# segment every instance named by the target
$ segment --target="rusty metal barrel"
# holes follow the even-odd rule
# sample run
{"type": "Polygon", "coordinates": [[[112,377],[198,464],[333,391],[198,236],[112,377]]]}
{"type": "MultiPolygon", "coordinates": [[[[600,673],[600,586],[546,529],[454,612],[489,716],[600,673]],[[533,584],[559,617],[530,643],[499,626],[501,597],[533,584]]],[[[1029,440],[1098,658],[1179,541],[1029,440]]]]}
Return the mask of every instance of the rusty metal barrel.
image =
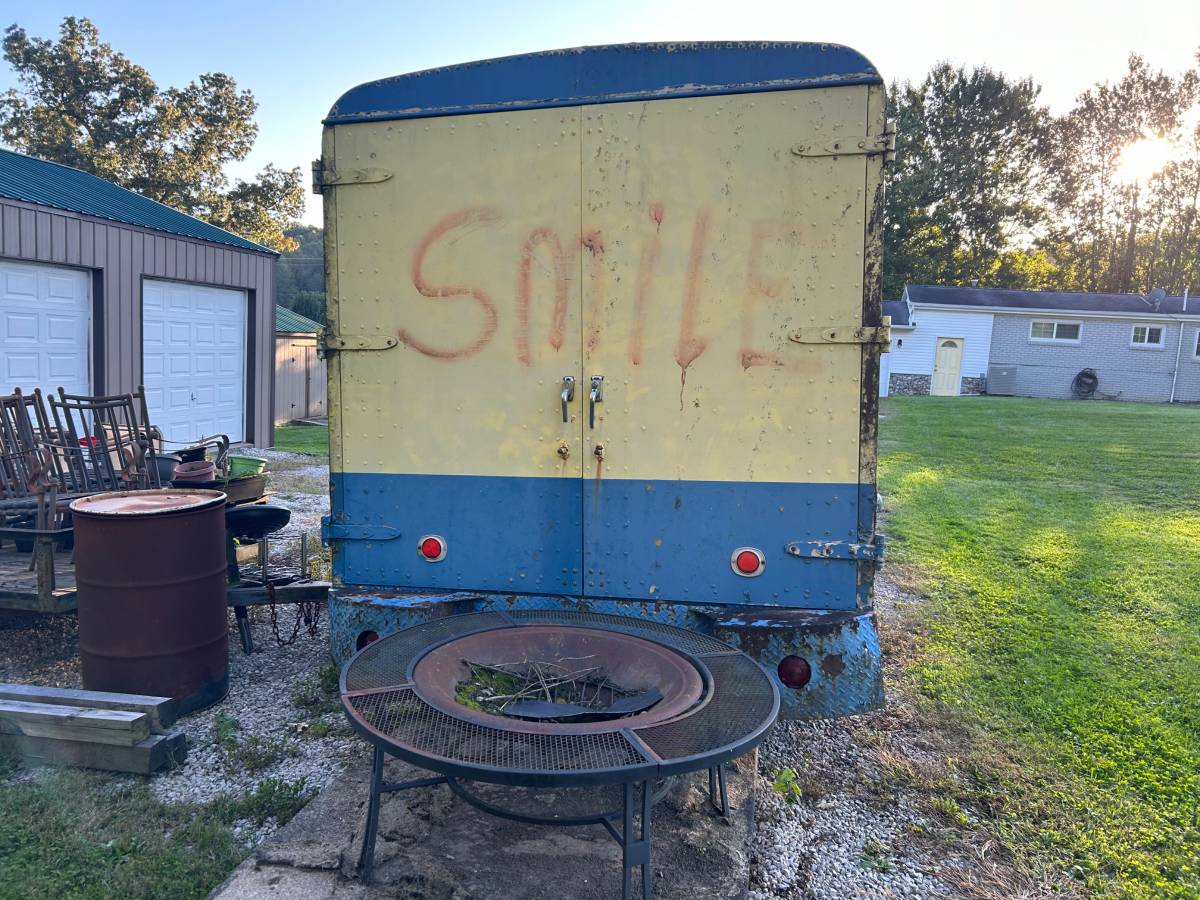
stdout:
{"type": "Polygon", "coordinates": [[[164,489],[105,493],[76,500],[70,505],[74,520],[79,639],[84,689],[175,697],[182,713],[202,708],[222,699],[228,691],[227,569],[224,518],[225,494],[211,490],[164,489]]]}

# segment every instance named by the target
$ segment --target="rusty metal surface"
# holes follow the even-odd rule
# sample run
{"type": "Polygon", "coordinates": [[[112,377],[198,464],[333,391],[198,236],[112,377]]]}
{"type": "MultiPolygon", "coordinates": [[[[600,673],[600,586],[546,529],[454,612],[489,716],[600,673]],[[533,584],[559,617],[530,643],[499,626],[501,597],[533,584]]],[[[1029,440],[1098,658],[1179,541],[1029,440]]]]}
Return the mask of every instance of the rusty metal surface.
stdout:
{"type": "Polygon", "coordinates": [[[343,668],[340,687],[343,707],[351,726],[370,743],[425,769],[485,782],[531,786],[573,786],[624,783],[718,766],[758,744],[776,718],[780,702],[777,688],[756,663],[731,647],[712,641],[709,652],[688,658],[674,644],[690,645],[694,638],[689,632],[664,626],[651,630],[636,620],[606,622],[621,631],[612,631],[588,613],[547,611],[542,622],[487,612],[437,618],[372,643],[357,654],[343,668]],[[534,722],[477,713],[454,701],[455,685],[467,675],[454,664],[466,653],[484,653],[491,647],[534,655],[600,648],[606,630],[612,639],[604,653],[629,679],[629,686],[650,686],[661,677],[665,710],[592,723],[534,722]],[[700,677],[705,688],[697,698],[694,681],[675,663],[676,659],[700,677]],[[425,673],[420,673],[425,659],[441,650],[425,673]]]}
{"type": "MultiPolygon", "coordinates": [[[[443,712],[500,729],[517,724],[516,720],[461,706],[456,699],[457,686],[469,677],[468,661],[493,665],[525,660],[563,664],[569,667],[600,666],[608,680],[627,691],[642,692],[656,687],[664,698],[649,710],[619,719],[623,727],[640,727],[674,717],[692,708],[703,696],[705,682],[699,670],[680,653],[664,645],[627,634],[588,627],[565,627],[554,625],[529,625],[466,635],[434,649],[420,659],[412,671],[413,686],[422,699],[443,712]]],[[[587,733],[613,730],[613,723],[604,721],[585,723],[519,723],[521,730],[542,733],[587,733]]]]}
{"type": "Polygon", "coordinates": [[[761,664],[776,683],[781,695],[780,718],[797,719],[851,715],[879,707],[883,701],[881,647],[871,611],[791,611],[779,608],[726,608],[665,602],[593,600],[523,595],[440,594],[334,587],[329,598],[331,652],[340,664],[350,659],[363,635],[386,636],[414,625],[475,611],[493,611],[528,621],[566,611],[600,619],[615,616],[638,622],[651,634],[670,625],[670,631],[690,635],[683,651],[698,656],[710,651],[717,640],[737,647],[761,664]],[[804,659],[815,675],[802,689],[787,688],[778,677],[778,665],[788,655],[804,659]]]}
{"type": "Polygon", "coordinates": [[[170,696],[178,699],[181,713],[204,707],[224,696],[228,687],[228,630],[226,612],[226,576],[224,496],[218,492],[163,491],[100,495],[74,507],[77,596],[83,685],[85,689],[170,696]],[[141,505],[140,514],[129,509],[141,505]]]}

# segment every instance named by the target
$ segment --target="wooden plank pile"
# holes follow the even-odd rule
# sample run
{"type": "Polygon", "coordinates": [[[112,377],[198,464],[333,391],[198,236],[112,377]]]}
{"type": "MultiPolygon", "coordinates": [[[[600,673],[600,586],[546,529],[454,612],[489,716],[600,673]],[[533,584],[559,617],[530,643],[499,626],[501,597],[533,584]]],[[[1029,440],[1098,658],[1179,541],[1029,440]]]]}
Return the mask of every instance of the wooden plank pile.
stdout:
{"type": "Polygon", "coordinates": [[[182,763],[186,758],[186,738],[182,731],[170,730],[177,717],[177,703],[171,698],[0,683],[0,750],[33,765],[64,765],[145,774],[182,763]]]}

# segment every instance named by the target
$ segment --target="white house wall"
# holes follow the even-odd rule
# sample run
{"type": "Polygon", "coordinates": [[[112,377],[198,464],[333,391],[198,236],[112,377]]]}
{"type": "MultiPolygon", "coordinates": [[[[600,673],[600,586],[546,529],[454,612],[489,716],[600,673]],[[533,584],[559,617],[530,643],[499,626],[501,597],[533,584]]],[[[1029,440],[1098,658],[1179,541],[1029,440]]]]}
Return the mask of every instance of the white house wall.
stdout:
{"type": "Polygon", "coordinates": [[[977,378],[986,376],[991,344],[993,317],[992,313],[929,310],[916,306],[913,312],[914,329],[907,331],[894,331],[890,359],[890,374],[932,375],[937,337],[958,338],[963,341],[963,354],[960,374],[962,378],[977,378]]]}

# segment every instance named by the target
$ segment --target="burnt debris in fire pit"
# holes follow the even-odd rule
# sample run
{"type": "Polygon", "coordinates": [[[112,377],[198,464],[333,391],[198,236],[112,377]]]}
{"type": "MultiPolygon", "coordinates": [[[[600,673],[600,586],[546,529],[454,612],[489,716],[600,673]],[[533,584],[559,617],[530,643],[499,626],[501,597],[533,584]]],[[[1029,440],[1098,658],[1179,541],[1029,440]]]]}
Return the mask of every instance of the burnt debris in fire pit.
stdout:
{"type": "Polygon", "coordinates": [[[557,662],[524,660],[520,662],[492,664],[463,659],[470,675],[456,688],[456,701],[466,707],[495,715],[550,722],[576,722],[599,721],[633,714],[650,708],[664,696],[656,689],[639,692],[627,690],[612,682],[600,666],[587,664],[592,657],[561,659],[557,662]]]}

